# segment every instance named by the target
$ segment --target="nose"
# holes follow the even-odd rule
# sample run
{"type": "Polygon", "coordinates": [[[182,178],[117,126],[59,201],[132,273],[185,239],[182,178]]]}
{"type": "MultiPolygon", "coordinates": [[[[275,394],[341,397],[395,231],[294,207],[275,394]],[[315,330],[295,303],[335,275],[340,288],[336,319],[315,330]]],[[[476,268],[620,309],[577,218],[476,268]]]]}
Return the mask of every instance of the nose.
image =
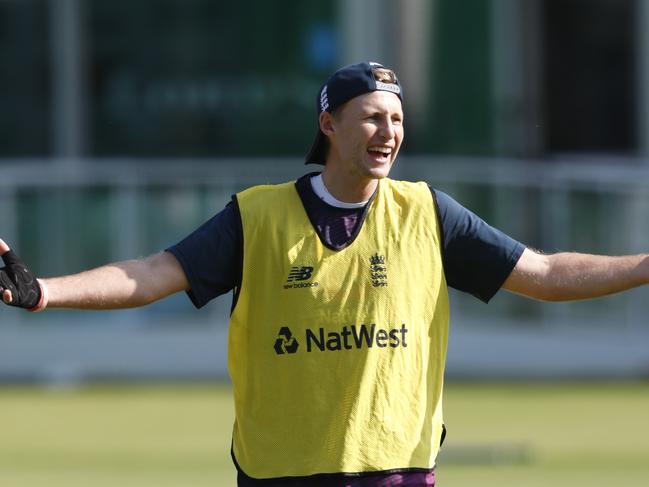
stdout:
{"type": "Polygon", "coordinates": [[[390,140],[395,138],[395,126],[391,119],[387,118],[381,125],[380,130],[380,134],[384,140],[390,140]]]}

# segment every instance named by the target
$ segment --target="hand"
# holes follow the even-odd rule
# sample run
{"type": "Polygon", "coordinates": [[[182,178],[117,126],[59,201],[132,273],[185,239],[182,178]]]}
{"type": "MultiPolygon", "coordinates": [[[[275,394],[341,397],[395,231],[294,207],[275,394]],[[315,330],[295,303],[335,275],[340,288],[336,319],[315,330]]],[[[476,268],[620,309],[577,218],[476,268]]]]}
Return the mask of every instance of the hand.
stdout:
{"type": "MultiPolygon", "coordinates": [[[[12,294],[10,290],[6,289],[5,291],[2,287],[0,283],[0,290],[2,301],[6,304],[10,304],[12,300],[12,294]]],[[[4,256],[10,249],[8,245],[3,241],[5,240],[0,239],[0,256],[4,256]]]]}
{"type": "Polygon", "coordinates": [[[20,259],[1,238],[0,241],[0,255],[6,266],[0,269],[0,292],[2,296],[2,300],[5,304],[35,311],[44,308],[43,302],[44,294],[43,289],[33,273],[28,269],[20,259]]]}

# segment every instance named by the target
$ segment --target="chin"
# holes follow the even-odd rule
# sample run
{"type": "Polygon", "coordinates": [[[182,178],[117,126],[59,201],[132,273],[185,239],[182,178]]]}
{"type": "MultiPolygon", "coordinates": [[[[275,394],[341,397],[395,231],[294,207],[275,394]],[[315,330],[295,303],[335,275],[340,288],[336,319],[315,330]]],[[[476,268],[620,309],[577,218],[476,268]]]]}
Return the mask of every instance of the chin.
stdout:
{"type": "Polygon", "coordinates": [[[371,173],[371,177],[374,179],[378,180],[386,178],[389,176],[389,171],[372,171],[371,173]]]}
{"type": "Polygon", "coordinates": [[[382,179],[388,177],[392,166],[391,162],[390,164],[385,165],[372,167],[367,167],[366,174],[370,177],[374,179],[382,179]]]}

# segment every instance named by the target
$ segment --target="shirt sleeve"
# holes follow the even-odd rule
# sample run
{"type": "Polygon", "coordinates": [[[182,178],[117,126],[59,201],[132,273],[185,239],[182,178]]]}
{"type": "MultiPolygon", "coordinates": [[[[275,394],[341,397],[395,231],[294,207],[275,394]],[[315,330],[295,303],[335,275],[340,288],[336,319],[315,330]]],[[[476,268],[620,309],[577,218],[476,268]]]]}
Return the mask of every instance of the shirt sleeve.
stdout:
{"type": "Polygon", "coordinates": [[[431,189],[437,205],[441,225],[443,246],[443,259],[446,279],[448,285],[461,291],[469,293],[486,303],[498,292],[518,261],[524,250],[525,246],[487,223],[446,194],[440,191],[431,189]]]}
{"type": "Polygon", "coordinates": [[[166,249],[176,257],[184,271],[190,284],[190,289],[187,293],[193,304],[198,308],[202,307],[212,299],[228,292],[240,284],[241,279],[242,265],[242,230],[238,207],[234,202],[230,202],[225,208],[177,244],[166,249]]]}

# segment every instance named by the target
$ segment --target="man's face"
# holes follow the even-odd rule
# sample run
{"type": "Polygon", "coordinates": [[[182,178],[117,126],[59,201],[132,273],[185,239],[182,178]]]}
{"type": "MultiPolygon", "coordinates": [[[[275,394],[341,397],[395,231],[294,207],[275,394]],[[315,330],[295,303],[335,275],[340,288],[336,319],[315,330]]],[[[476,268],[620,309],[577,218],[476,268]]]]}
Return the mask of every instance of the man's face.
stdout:
{"type": "Polygon", "coordinates": [[[402,106],[399,97],[393,93],[385,91],[374,91],[351,99],[331,116],[331,131],[326,132],[330,140],[330,150],[327,164],[338,164],[351,176],[359,176],[363,178],[380,179],[388,176],[391,167],[396,158],[404,136],[402,106]]]}

